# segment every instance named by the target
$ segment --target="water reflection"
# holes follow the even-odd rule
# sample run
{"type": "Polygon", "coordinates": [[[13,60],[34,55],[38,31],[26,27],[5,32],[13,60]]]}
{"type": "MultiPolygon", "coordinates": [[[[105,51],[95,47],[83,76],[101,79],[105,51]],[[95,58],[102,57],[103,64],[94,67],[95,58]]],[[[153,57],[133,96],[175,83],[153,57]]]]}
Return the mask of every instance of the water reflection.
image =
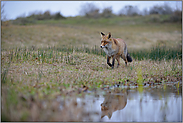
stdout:
{"type": "Polygon", "coordinates": [[[127,97],[126,93],[124,94],[111,94],[109,93],[103,97],[105,98],[104,102],[101,104],[101,109],[102,113],[101,118],[105,117],[103,116],[108,116],[109,120],[111,117],[113,112],[118,111],[116,110],[121,110],[126,106],[127,102],[127,97]]]}
{"type": "Polygon", "coordinates": [[[141,92],[138,91],[138,89],[133,89],[122,91],[124,92],[117,93],[110,91],[113,93],[109,93],[106,91],[102,91],[102,90],[95,92],[86,93],[84,97],[74,97],[74,103],[71,101],[73,97],[69,97],[70,101],[67,101],[67,99],[63,99],[66,105],[68,105],[67,110],[63,110],[65,105],[60,106],[64,114],[73,114],[68,117],[70,119],[65,119],[65,121],[70,121],[76,119],[78,119],[73,121],[98,122],[153,122],[181,122],[182,120],[182,95],[181,97],[182,91],[181,86],[178,94],[176,90],[177,89],[166,87],[166,91],[162,88],[156,89],[158,88],[153,88],[145,89],[141,92]]]}
{"type": "Polygon", "coordinates": [[[162,89],[144,89],[142,93],[140,93],[136,90],[129,90],[128,93],[127,98],[127,102],[128,102],[125,107],[121,110],[113,112],[113,114],[111,118],[109,119],[105,117],[104,116],[103,121],[108,122],[106,121],[115,122],[166,122],[181,122],[182,120],[182,96],[180,95],[176,95],[176,93],[174,93],[167,88],[167,90],[166,91],[162,89]]]}

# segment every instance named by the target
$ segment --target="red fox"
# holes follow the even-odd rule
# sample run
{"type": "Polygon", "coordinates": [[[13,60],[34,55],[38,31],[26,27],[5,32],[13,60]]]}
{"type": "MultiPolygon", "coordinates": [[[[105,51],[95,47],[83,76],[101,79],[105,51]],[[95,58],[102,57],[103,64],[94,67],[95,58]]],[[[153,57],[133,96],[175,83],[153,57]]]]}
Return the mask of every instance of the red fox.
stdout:
{"type": "Polygon", "coordinates": [[[108,35],[105,35],[105,34],[101,32],[101,46],[100,46],[104,51],[107,55],[107,63],[111,68],[112,66],[112,70],[114,68],[114,64],[115,60],[116,59],[118,63],[117,68],[120,64],[120,56],[125,62],[125,63],[127,67],[127,62],[132,62],[132,58],[131,57],[127,51],[127,47],[126,43],[122,40],[123,39],[117,38],[118,39],[112,38],[110,31],[108,35]],[[112,65],[110,62],[111,56],[112,58],[112,65]]]}

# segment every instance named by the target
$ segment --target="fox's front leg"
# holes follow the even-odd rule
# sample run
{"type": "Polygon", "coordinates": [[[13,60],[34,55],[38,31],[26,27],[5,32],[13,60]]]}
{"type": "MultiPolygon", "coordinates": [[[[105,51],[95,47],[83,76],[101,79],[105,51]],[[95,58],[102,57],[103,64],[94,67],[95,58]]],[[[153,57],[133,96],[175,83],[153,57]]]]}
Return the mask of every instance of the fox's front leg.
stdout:
{"type": "Polygon", "coordinates": [[[114,68],[115,58],[116,57],[113,57],[112,62],[112,70],[114,68]]]}
{"type": "Polygon", "coordinates": [[[107,56],[107,63],[111,68],[112,66],[112,64],[110,62],[111,57],[107,56]]]}

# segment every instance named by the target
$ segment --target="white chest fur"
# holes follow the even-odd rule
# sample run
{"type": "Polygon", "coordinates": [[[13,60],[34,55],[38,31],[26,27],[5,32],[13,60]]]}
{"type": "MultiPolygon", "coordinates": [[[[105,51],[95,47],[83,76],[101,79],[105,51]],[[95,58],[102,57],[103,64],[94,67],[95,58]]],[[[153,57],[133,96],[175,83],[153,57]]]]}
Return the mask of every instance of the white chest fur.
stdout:
{"type": "Polygon", "coordinates": [[[110,57],[113,55],[115,55],[118,51],[116,49],[112,49],[112,45],[109,45],[104,48],[103,49],[106,54],[110,57]]]}

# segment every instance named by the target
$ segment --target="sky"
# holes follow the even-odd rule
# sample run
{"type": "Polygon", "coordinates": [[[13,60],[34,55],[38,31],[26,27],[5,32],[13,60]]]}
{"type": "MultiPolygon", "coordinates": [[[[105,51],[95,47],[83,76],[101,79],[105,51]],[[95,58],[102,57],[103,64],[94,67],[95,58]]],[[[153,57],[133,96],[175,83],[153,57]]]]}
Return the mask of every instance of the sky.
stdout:
{"type": "MultiPolygon", "coordinates": [[[[112,7],[113,13],[115,13],[117,14],[119,10],[123,8],[126,5],[131,5],[136,6],[141,10],[143,10],[145,8],[149,9],[148,8],[153,6],[154,5],[162,5],[166,2],[164,1],[1,1],[1,6],[3,2],[4,3],[5,3],[4,9],[4,13],[6,17],[7,20],[14,19],[15,19],[20,16],[27,16],[32,12],[39,11],[44,12],[47,10],[48,10],[53,13],[58,12],[59,12],[64,16],[66,17],[71,16],[75,16],[79,15],[79,11],[82,4],[89,2],[93,2],[95,5],[101,9],[108,7],[112,7]]],[[[182,9],[182,2],[180,1],[166,1],[174,10],[177,6],[182,9]]]]}

